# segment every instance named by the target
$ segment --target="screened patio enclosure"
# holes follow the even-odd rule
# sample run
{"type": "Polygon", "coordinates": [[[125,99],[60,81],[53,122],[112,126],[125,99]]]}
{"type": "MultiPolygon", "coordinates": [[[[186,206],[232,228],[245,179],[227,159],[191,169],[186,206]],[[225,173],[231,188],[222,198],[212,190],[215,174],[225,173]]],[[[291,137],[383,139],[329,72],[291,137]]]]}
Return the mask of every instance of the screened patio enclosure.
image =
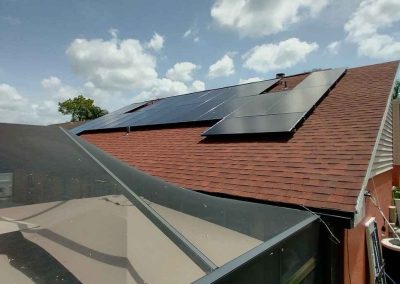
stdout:
{"type": "Polygon", "coordinates": [[[321,273],[322,258],[319,251],[319,222],[316,216],[306,211],[264,204],[212,196],[179,187],[148,175],[115,159],[94,146],[63,129],[53,126],[37,126],[0,124],[0,283],[219,283],[317,283],[321,273]]]}

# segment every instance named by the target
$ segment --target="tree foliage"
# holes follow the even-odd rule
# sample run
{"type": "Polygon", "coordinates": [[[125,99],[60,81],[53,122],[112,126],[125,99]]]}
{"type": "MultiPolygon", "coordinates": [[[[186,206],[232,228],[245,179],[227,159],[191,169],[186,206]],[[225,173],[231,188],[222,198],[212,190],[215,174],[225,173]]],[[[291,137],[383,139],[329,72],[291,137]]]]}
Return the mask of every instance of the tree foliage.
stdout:
{"type": "Polygon", "coordinates": [[[93,119],[100,117],[108,113],[108,111],[99,107],[94,105],[94,100],[86,98],[81,95],[58,103],[58,111],[65,115],[70,114],[72,115],[71,122],[93,119]]]}
{"type": "Polygon", "coordinates": [[[394,88],[393,97],[393,99],[395,99],[399,98],[400,94],[400,80],[396,80],[394,88]]]}

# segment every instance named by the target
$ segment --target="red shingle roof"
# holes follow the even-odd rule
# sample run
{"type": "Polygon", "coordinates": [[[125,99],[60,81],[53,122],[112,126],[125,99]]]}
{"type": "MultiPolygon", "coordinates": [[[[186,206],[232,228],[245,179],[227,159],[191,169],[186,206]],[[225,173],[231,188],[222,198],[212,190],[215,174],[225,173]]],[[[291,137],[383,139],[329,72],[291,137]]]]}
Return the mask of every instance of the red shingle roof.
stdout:
{"type": "MultiPolygon", "coordinates": [[[[226,138],[222,140],[206,140],[200,134],[210,126],[197,126],[154,129],[134,131],[127,135],[123,132],[82,134],[84,138],[123,161],[153,175],[187,188],[256,199],[265,201],[300,204],[310,207],[331,209],[349,212],[354,212],[357,198],[364,179],[395,74],[399,62],[390,62],[382,64],[349,69],[346,74],[298,130],[290,140],[278,142],[266,139],[250,140],[241,140],[226,138]]],[[[304,75],[287,78],[289,85],[296,85],[304,75]]]]}

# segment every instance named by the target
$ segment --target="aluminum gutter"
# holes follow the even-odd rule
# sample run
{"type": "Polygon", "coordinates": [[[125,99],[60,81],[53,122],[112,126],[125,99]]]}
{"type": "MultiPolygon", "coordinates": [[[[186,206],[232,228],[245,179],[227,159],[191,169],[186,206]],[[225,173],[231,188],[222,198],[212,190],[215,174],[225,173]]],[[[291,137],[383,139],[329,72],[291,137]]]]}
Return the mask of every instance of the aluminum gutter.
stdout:
{"type": "Polygon", "coordinates": [[[378,150],[379,143],[385,124],[386,118],[390,109],[391,102],[393,95],[394,87],[397,79],[400,74],[400,63],[398,63],[398,66],[389,95],[387,102],[386,107],[377,136],[375,141],[374,146],[369,162],[368,166],[362,185],[360,192],[357,198],[352,226],[352,227],[356,227],[361,221],[365,215],[365,194],[367,189],[367,185],[370,178],[377,150],[378,150]]]}

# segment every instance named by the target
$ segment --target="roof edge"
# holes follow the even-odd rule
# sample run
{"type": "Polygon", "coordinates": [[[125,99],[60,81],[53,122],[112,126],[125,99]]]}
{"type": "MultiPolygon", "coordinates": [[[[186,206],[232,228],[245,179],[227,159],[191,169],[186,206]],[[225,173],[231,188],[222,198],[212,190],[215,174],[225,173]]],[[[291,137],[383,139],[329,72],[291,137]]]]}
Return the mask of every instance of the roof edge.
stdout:
{"type": "Polygon", "coordinates": [[[365,195],[367,187],[368,182],[370,178],[373,165],[376,154],[385,124],[386,119],[390,110],[391,102],[393,96],[394,88],[396,82],[396,78],[400,75],[400,60],[392,61],[393,62],[397,62],[397,69],[394,76],[392,85],[390,90],[385,109],[384,114],[382,118],[377,137],[376,138],[367,169],[362,185],[359,195],[358,195],[353,218],[352,227],[357,226],[361,221],[365,215],[365,195]]]}
{"type": "Polygon", "coordinates": [[[205,275],[192,283],[195,284],[206,284],[213,283],[217,282],[222,279],[229,274],[233,272],[239,268],[249,263],[257,257],[265,253],[269,250],[275,247],[281,243],[286,239],[299,233],[312,225],[318,221],[318,216],[313,215],[291,227],[259,245],[248,251],[236,258],[228,262],[210,273],[205,275]]]}
{"type": "Polygon", "coordinates": [[[246,197],[224,193],[216,192],[212,192],[200,189],[186,188],[186,190],[191,190],[205,194],[218,197],[238,200],[256,203],[265,204],[293,209],[308,210],[319,216],[330,223],[335,225],[339,227],[342,227],[347,229],[351,228],[353,212],[349,211],[343,211],[332,208],[321,208],[305,206],[297,204],[265,200],[250,197],[246,197]]]}

